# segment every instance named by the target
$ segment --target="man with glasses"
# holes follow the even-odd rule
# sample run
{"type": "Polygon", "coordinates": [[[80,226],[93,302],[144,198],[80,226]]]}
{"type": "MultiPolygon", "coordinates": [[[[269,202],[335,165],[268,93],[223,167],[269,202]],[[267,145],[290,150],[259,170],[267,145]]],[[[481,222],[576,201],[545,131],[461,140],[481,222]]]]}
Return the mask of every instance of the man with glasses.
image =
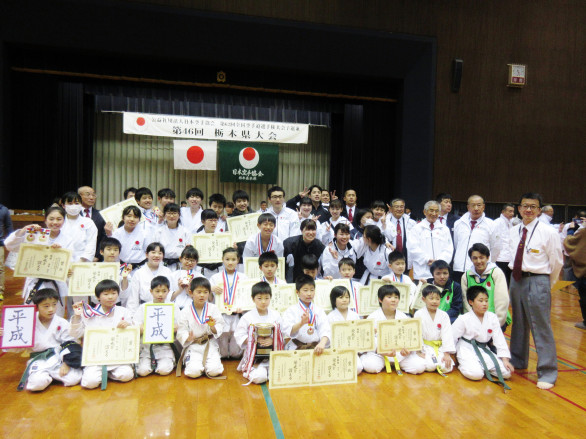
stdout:
{"type": "Polygon", "coordinates": [[[391,201],[391,206],[387,205],[390,212],[387,216],[385,235],[391,244],[395,249],[403,254],[406,263],[407,271],[411,269],[413,264],[412,263],[408,256],[407,243],[411,230],[417,223],[406,215],[405,214],[405,201],[400,198],[396,198],[391,201]]]}
{"type": "MultiPolygon", "coordinates": [[[[95,261],[101,260],[101,256],[99,252],[101,239],[102,240],[106,235],[104,228],[106,223],[104,219],[99,212],[99,210],[94,207],[97,199],[97,195],[93,188],[89,186],[83,186],[77,189],[82,201],[82,205],[83,209],[81,213],[82,216],[92,219],[98,229],[96,247],[96,252],[94,260],[95,261]]],[[[117,227],[117,224],[113,225],[117,227]]]]}
{"type": "Polygon", "coordinates": [[[270,205],[270,207],[266,210],[276,218],[276,225],[273,233],[283,241],[292,236],[298,235],[299,225],[299,216],[295,211],[285,206],[285,191],[280,186],[274,186],[267,190],[267,195],[270,205]]]}
{"type": "Polygon", "coordinates": [[[511,364],[517,369],[527,369],[529,356],[529,336],[530,330],[534,340],[538,358],[537,363],[537,387],[541,389],[551,389],[557,380],[557,363],[556,348],[550,321],[551,305],[551,287],[557,279],[562,265],[562,254],[559,236],[556,230],[540,222],[537,217],[541,214],[542,198],[538,193],[527,193],[521,196],[518,209],[522,219],[521,223],[510,230],[509,247],[512,259],[509,266],[512,270],[510,292],[513,315],[510,349],[511,353],[511,364]]]}

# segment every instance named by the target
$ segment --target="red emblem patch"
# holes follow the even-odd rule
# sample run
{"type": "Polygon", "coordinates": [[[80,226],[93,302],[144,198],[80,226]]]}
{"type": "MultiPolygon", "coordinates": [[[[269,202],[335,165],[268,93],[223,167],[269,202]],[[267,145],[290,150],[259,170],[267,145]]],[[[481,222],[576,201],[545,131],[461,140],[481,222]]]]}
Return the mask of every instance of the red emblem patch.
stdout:
{"type": "Polygon", "coordinates": [[[492,333],[492,329],[488,329],[488,332],[489,334],[492,333]]]}
{"type": "Polygon", "coordinates": [[[179,242],[182,243],[183,242],[182,238],[179,238],[179,242]]]}
{"type": "Polygon", "coordinates": [[[138,245],[140,244],[140,241],[136,241],[135,244],[138,245]]]}
{"type": "Polygon", "coordinates": [[[381,264],[380,260],[378,263],[377,261],[377,266],[380,266],[381,264]]]}
{"type": "Polygon", "coordinates": [[[84,224],[81,224],[81,228],[84,228],[84,224]]]}
{"type": "Polygon", "coordinates": [[[437,324],[438,329],[441,329],[441,324],[437,324]]]}
{"type": "Polygon", "coordinates": [[[487,282],[487,286],[490,287],[491,287],[491,283],[489,282],[487,282]]]}
{"type": "Polygon", "coordinates": [[[59,327],[58,325],[57,330],[60,331],[61,329],[60,325],[59,327]]]}

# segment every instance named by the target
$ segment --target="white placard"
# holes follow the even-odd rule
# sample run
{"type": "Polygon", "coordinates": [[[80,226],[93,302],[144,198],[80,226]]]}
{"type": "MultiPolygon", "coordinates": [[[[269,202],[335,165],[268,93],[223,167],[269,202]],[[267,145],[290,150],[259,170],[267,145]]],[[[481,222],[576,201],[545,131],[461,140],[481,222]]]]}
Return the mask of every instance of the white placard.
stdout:
{"type": "Polygon", "coordinates": [[[149,303],[145,305],[144,327],[143,334],[143,343],[153,344],[160,343],[172,343],[174,340],[174,311],[175,305],[172,303],[149,303]]]}
{"type": "Polygon", "coordinates": [[[36,322],[35,313],[37,308],[33,305],[21,305],[17,306],[9,305],[3,306],[3,317],[2,322],[3,334],[0,348],[4,349],[21,348],[29,348],[34,346],[34,339],[36,322]]]}

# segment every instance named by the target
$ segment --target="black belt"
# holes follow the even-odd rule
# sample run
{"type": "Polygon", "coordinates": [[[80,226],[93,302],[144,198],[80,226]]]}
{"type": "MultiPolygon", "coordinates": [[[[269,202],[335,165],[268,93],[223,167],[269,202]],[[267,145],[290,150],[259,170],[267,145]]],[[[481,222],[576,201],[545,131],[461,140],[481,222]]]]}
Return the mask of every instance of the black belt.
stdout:
{"type": "MultiPolygon", "coordinates": [[[[147,259],[144,259],[143,261],[136,263],[130,263],[128,264],[132,265],[133,271],[143,266],[147,261],[147,259]]],[[[120,260],[121,265],[122,264],[124,264],[127,262],[120,260]]]]}
{"type": "Polygon", "coordinates": [[[177,258],[164,258],[163,261],[165,266],[167,266],[179,263],[179,259],[177,258]]]}
{"type": "Polygon", "coordinates": [[[522,277],[526,277],[543,276],[548,276],[550,275],[540,273],[536,273],[528,272],[523,271],[522,273],[522,277]]]}

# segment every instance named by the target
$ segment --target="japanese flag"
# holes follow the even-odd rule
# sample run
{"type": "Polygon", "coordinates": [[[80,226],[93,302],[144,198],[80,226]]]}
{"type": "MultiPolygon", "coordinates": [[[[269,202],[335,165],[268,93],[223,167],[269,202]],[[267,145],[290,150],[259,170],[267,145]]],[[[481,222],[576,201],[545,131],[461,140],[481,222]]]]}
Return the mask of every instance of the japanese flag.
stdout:
{"type": "Polygon", "coordinates": [[[179,169],[216,170],[217,145],[217,141],[185,140],[174,140],[174,169],[179,169]]]}

